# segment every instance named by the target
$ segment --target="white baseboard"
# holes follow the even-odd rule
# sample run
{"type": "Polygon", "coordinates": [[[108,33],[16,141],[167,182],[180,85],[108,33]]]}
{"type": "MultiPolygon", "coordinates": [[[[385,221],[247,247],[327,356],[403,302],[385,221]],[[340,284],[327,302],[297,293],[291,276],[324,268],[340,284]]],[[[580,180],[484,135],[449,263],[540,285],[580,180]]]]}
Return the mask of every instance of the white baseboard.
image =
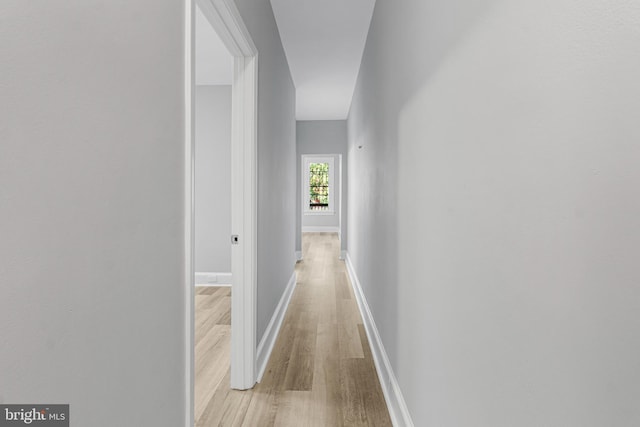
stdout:
{"type": "Polygon", "coordinates": [[[341,250],[339,259],[342,260],[346,260],[347,256],[347,251],[345,250],[341,250]]]}
{"type": "Polygon", "coordinates": [[[296,261],[301,261],[303,259],[302,252],[303,251],[296,251],[295,254],[296,261]]]}
{"type": "Polygon", "coordinates": [[[257,382],[260,382],[264,374],[267,364],[275,343],[291,298],[296,285],[296,273],[294,272],[290,279],[284,292],[278,304],[262,338],[257,348],[256,364],[258,372],[257,382]]]}
{"type": "Polygon", "coordinates": [[[196,286],[231,286],[232,282],[232,273],[205,272],[195,272],[195,282],[196,286]]]}
{"type": "Polygon", "coordinates": [[[391,418],[394,427],[413,427],[414,425],[399,386],[380,337],[372,315],[348,253],[346,255],[346,266],[363,320],[365,328],[370,345],[378,375],[391,418]]]}
{"type": "Polygon", "coordinates": [[[303,225],[302,230],[303,233],[314,232],[338,233],[340,231],[338,226],[304,226],[303,225]]]}

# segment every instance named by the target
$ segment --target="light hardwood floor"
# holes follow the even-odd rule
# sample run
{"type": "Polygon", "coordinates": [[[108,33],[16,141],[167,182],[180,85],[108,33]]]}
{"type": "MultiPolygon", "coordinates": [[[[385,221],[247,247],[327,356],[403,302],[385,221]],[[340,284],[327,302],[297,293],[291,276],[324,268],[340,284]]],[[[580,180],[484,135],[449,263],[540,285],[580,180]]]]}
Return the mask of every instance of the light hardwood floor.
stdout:
{"type": "Polygon", "coordinates": [[[338,259],[339,243],[336,234],[322,233],[304,233],[303,238],[303,261],[296,264],[297,284],[263,379],[252,390],[238,391],[229,389],[230,288],[198,288],[196,294],[196,356],[195,413],[197,427],[228,426],[262,427],[274,426],[278,427],[391,426],[390,420],[356,301],[343,262],[338,259]]]}

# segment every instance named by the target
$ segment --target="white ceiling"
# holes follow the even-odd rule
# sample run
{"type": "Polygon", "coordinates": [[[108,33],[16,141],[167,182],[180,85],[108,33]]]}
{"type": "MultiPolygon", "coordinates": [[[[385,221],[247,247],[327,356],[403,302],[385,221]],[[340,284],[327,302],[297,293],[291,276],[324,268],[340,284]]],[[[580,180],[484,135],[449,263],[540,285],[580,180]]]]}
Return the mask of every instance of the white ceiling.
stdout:
{"type": "Polygon", "coordinates": [[[376,0],[271,0],[272,6],[296,89],[296,115],[298,120],[341,120],[347,118],[373,11],[376,0]]]}
{"type": "Polygon", "coordinates": [[[199,7],[196,7],[196,15],[195,19],[196,29],[196,38],[195,42],[196,48],[196,68],[195,72],[197,85],[231,85],[233,80],[233,58],[199,7]]]}

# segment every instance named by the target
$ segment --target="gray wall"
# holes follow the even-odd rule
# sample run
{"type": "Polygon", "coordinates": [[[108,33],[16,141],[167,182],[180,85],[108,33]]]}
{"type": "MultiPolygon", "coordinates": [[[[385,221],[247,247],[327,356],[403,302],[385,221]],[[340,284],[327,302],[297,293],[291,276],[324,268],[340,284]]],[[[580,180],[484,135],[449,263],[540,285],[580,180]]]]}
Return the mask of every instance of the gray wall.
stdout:
{"type": "Polygon", "coordinates": [[[339,178],[339,158],[335,155],[335,178],[339,188],[334,202],[341,205],[339,211],[342,217],[341,226],[341,246],[344,251],[347,247],[347,187],[348,183],[347,174],[348,167],[347,148],[347,122],[343,120],[337,121],[326,120],[328,121],[298,121],[296,127],[297,131],[296,194],[296,251],[301,251],[301,226],[331,226],[340,224],[339,218],[330,216],[304,216],[304,220],[302,213],[302,155],[311,154],[329,154],[342,155],[342,183],[339,178]]]}
{"type": "MultiPolygon", "coordinates": [[[[186,354],[184,236],[184,70],[183,3],[163,0],[108,3],[76,0],[28,2],[9,0],[0,3],[0,59],[3,71],[0,80],[0,183],[0,246],[2,297],[0,301],[0,335],[6,345],[0,346],[0,402],[70,402],[74,425],[113,426],[113,408],[117,408],[121,426],[182,426],[190,409],[184,406],[186,354]]],[[[259,167],[258,330],[260,339],[293,270],[295,241],[295,147],[294,88],[268,0],[237,0],[238,6],[260,52],[259,77],[259,167]]]]}
{"type": "Polygon", "coordinates": [[[118,425],[173,427],[183,425],[189,409],[185,407],[185,332],[184,199],[184,23],[183,2],[164,0],[117,1],[65,0],[26,2],[19,0],[0,1],[0,259],[0,403],[70,403],[72,425],[97,427],[118,425]]]}
{"type": "Polygon", "coordinates": [[[295,260],[295,154],[295,91],[269,0],[235,0],[238,8],[259,52],[258,161],[258,343],[262,336],[294,270],[295,260]]]}
{"type": "Polygon", "coordinates": [[[416,426],[640,426],[640,366],[640,266],[637,255],[640,244],[640,129],[637,123],[640,110],[640,10],[633,1],[559,0],[548,2],[378,0],[349,119],[349,251],[416,426]]]}
{"type": "Polygon", "coordinates": [[[231,247],[230,243],[231,223],[231,86],[196,86],[196,95],[195,204],[195,272],[231,273],[231,247]]]}

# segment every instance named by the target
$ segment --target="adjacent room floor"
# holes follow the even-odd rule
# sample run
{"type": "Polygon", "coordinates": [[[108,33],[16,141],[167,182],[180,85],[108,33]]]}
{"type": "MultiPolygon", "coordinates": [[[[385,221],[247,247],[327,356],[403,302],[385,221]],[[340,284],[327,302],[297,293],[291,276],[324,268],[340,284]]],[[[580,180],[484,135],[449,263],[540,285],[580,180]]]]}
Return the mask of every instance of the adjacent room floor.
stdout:
{"type": "Polygon", "coordinates": [[[196,361],[195,410],[196,426],[296,427],[305,426],[391,426],[390,420],[358,308],[343,262],[338,259],[339,243],[336,233],[304,233],[303,238],[303,261],[296,265],[297,285],[263,379],[252,390],[238,391],[229,389],[230,307],[230,288],[198,288],[196,294],[196,361]]]}

